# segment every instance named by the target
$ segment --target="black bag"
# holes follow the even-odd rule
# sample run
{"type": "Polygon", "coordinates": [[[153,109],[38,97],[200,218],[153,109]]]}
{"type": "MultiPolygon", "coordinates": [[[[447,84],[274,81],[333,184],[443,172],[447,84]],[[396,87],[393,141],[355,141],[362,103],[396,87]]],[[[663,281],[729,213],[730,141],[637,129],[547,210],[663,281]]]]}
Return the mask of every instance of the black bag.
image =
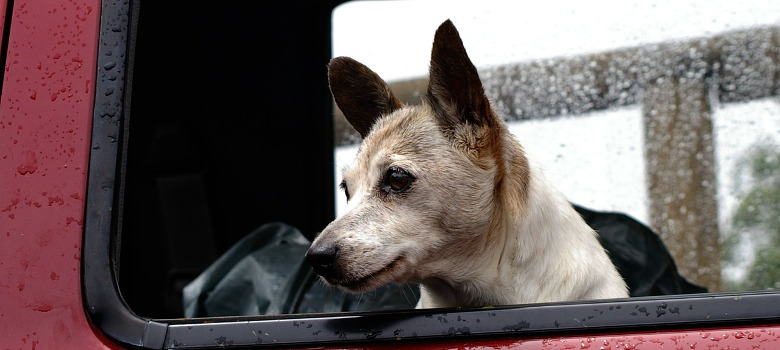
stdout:
{"type": "Polygon", "coordinates": [[[326,285],[320,281],[303,258],[311,243],[296,228],[282,223],[271,223],[263,226],[243,238],[212,264],[194,280],[183,288],[184,317],[204,317],[254,315],[275,315],[280,314],[386,310],[414,308],[419,297],[419,289],[413,284],[390,284],[371,292],[354,295],[326,285]]]}

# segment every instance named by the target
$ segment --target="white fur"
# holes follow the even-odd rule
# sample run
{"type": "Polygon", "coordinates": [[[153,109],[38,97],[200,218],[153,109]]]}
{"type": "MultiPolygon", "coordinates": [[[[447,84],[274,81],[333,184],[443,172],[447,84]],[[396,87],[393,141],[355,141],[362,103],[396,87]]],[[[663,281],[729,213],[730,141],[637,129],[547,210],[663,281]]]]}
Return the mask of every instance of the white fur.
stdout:
{"type": "Polygon", "coordinates": [[[344,170],[344,181],[349,198],[346,212],[328,225],[312,244],[306,257],[325,281],[356,293],[374,289],[387,283],[413,281],[421,284],[421,297],[417,308],[500,305],[627,297],[627,287],[592,230],[560,193],[547,183],[539,166],[528,158],[519,142],[509,133],[503,121],[490,106],[474,68],[452,23],[447,21],[437,30],[432,53],[430,85],[423,106],[403,106],[393,95],[386,83],[368,68],[349,58],[335,58],[329,66],[329,77],[334,97],[348,119],[364,138],[355,161],[344,170]],[[412,179],[402,190],[389,190],[389,180],[400,170],[412,179]]]}
{"type": "Polygon", "coordinates": [[[464,305],[503,305],[590,299],[621,298],[628,296],[625,284],[597,240],[594,232],[571,207],[564,197],[547,183],[539,166],[532,161],[532,167],[527,215],[521,219],[507,215],[502,232],[504,245],[485,250],[464,269],[456,266],[452,273],[456,278],[421,285],[421,297],[416,308],[428,308],[464,305]]]}
{"type": "MultiPolygon", "coordinates": [[[[436,127],[429,109],[424,107],[407,107],[379,120],[359,150],[356,161],[345,169],[344,174],[352,197],[344,214],[331,223],[315,241],[312,247],[323,241],[336,242],[342,249],[343,271],[347,281],[374,274],[362,287],[347,289],[353,292],[363,292],[393,281],[398,282],[414,281],[421,283],[421,298],[416,308],[501,305],[588,299],[619,298],[628,296],[625,284],[591,229],[561,194],[546,182],[541,167],[529,159],[527,196],[523,209],[508,203],[497,206],[493,184],[495,166],[485,169],[474,166],[468,154],[458,151],[436,127]],[[390,166],[402,167],[418,175],[413,188],[404,198],[392,201],[378,199],[375,194],[383,173],[390,166]],[[385,267],[400,256],[401,262],[389,269],[385,267]],[[500,219],[491,226],[493,216],[500,219]],[[416,153],[421,149],[428,150],[423,154],[416,153]],[[412,148],[409,140],[415,140],[412,148]]],[[[512,136],[506,136],[505,149],[527,158],[512,136]]],[[[341,280],[325,280],[341,286],[341,280]]]]}

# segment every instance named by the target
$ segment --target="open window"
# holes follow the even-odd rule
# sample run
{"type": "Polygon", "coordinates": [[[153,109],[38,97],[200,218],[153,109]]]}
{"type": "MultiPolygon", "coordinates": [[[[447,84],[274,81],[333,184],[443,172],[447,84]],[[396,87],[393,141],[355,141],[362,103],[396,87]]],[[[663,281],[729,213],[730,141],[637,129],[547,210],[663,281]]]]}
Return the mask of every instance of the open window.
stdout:
{"type": "Polygon", "coordinates": [[[780,174],[780,8],[774,5],[692,3],[663,5],[566,3],[550,2],[526,8],[512,2],[462,2],[368,1],[343,4],[338,0],[312,3],[297,1],[282,3],[232,1],[204,6],[182,1],[105,1],[103,5],[83,258],[85,297],[93,322],[110,337],[124,344],[152,348],[264,345],[277,346],[351,344],[375,341],[407,341],[556,334],[763,322],[778,318],[766,306],[780,302],[775,290],[780,282],[780,234],[778,193],[780,174]],[[594,210],[625,213],[652,228],[662,237],[683,276],[714,293],[639,297],[625,300],[497,307],[490,309],[415,310],[183,318],[182,289],[244,237],[269,222],[287,222],[309,240],[335,217],[343,204],[336,188],[342,166],[354,156],[359,139],[334,108],[327,86],[326,65],[331,55],[349,55],[380,73],[406,103],[420,103],[434,29],[447,17],[454,21],[492,99],[524,146],[547,168],[547,176],[573,202],[594,210]]]}

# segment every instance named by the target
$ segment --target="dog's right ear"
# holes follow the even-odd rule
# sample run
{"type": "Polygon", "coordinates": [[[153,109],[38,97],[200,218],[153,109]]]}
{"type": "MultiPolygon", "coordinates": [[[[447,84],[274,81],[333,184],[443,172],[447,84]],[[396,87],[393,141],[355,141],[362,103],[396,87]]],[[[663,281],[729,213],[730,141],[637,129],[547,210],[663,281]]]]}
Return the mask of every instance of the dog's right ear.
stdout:
{"type": "Polygon", "coordinates": [[[348,57],[336,57],[329,62],[328,73],[330,88],[336,103],[348,121],[364,139],[367,136],[376,120],[383,116],[403,107],[402,103],[394,96],[386,82],[366,66],[348,57]]]}
{"type": "MultiPolygon", "coordinates": [[[[498,118],[491,109],[489,100],[486,96],[477,70],[467,55],[464,45],[456,28],[449,19],[439,26],[435,34],[431,55],[429,86],[427,94],[427,100],[437,115],[444,130],[452,131],[462,125],[471,125],[479,127],[490,127],[498,122],[498,118]]],[[[481,138],[485,135],[477,135],[477,139],[481,138]]]]}

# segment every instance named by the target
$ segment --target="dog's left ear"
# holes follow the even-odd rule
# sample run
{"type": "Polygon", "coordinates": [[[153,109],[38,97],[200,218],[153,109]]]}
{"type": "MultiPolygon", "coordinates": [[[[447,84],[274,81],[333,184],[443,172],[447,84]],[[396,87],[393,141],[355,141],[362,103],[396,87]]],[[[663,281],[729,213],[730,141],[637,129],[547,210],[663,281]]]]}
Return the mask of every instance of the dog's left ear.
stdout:
{"type": "Polygon", "coordinates": [[[331,92],[337,104],[350,124],[357,130],[363,139],[367,136],[376,120],[383,116],[391,113],[395,110],[403,107],[402,103],[394,96],[386,82],[366,66],[349,57],[335,57],[328,64],[328,75],[331,92]]]}
{"type": "Polygon", "coordinates": [[[497,119],[485,94],[477,71],[468,56],[458,32],[451,21],[447,20],[436,30],[431,56],[429,85],[426,98],[436,114],[439,121],[444,130],[452,131],[459,125],[466,123],[479,127],[491,127],[497,119]]]}

